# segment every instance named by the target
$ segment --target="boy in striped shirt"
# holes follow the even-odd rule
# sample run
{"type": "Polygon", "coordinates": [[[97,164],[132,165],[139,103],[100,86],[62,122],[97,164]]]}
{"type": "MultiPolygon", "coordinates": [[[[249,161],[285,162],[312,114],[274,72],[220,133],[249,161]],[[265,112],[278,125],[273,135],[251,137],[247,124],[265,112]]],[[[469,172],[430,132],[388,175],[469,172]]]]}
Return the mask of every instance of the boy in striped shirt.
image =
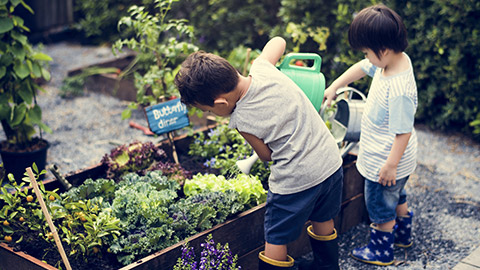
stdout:
{"type": "Polygon", "coordinates": [[[349,43],[353,49],[362,51],[366,58],[353,65],[332,83],[325,92],[326,105],[330,106],[331,101],[335,98],[337,89],[369,75],[372,80],[362,118],[357,169],[365,179],[365,199],[370,219],[372,223],[370,227],[370,242],[366,246],[354,249],[351,254],[354,258],[367,263],[379,265],[389,265],[394,262],[393,245],[408,247],[412,245],[411,236],[411,225],[413,213],[409,211],[404,186],[416,167],[417,137],[414,128],[414,117],[417,106],[417,92],[413,69],[410,59],[404,51],[408,45],[406,29],[399,15],[385,5],[375,5],[364,9],[357,14],[349,28],[349,43]]]}

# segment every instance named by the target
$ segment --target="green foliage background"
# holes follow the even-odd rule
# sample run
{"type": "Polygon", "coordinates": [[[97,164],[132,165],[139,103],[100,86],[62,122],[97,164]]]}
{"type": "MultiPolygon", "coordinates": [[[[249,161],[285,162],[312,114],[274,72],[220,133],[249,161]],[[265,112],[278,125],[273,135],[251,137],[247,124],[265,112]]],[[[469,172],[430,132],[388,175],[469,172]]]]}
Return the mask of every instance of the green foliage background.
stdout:
{"type": "MultiPolygon", "coordinates": [[[[460,131],[480,141],[480,53],[479,24],[475,19],[480,17],[480,1],[470,0],[386,0],[382,2],[397,11],[403,18],[407,28],[410,46],[406,50],[412,60],[417,81],[419,97],[419,106],[417,114],[417,122],[424,123],[433,128],[448,131],[460,131]]],[[[350,50],[347,37],[348,27],[355,13],[367,6],[380,2],[375,0],[268,0],[262,1],[244,0],[180,0],[172,9],[176,17],[188,19],[195,28],[195,34],[199,48],[209,51],[215,51],[225,56],[231,51],[241,45],[259,50],[271,36],[278,35],[285,37],[288,42],[288,50],[292,51],[296,45],[300,45],[300,52],[317,52],[323,57],[322,70],[329,84],[352,64],[361,59],[363,54],[350,50]],[[294,23],[306,32],[309,28],[328,27],[329,33],[325,50],[319,51],[319,44],[310,37],[300,44],[295,44],[293,38],[295,33],[287,32],[288,23],[294,23]]],[[[364,91],[368,90],[368,81],[365,79],[352,86],[364,91]]],[[[114,10],[115,0],[105,0],[102,5],[108,2],[110,10],[114,10]]],[[[98,1],[84,0],[92,5],[98,1]]],[[[152,0],[142,0],[147,6],[152,0]]],[[[90,19],[98,20],[98,16],[90,19]]]]}

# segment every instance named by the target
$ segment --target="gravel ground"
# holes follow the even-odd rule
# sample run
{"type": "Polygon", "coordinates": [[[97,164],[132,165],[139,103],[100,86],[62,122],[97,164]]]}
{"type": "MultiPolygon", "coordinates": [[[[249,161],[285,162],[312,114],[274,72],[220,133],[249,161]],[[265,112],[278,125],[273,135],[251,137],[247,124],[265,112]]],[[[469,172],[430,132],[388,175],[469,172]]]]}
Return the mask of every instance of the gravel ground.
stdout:
{"type": "MultiPolygon", "coordinates": [[[[459,135],[448,135],[431,131],[417,126],[419,146],[418,151],[418,167],[407,184],[410,205],[415,214],[414,223],[414,246],[408,249],[395,249],[395,255],[399,266],[375,267],[358,262],[347,255],[353,248],[368,243],[368,224],[359,224],[340,236],[340,262],[343,269],[450,269],[476,249],[480,244],[480,166],[480,145],[472,142],[459,135]]],[[[51,65],[52,80],[44,87],[46,92],[41,94],[38,101],[43,110],[43,120],[52,128],[53,133],[43,135],[51,144],[48,154],[47,164],[56,163],[63,174],[85,168],[99,163],[103,155],[119,144],[129,143],[135,140],[159,142],[159,138],[147,136],[140,131],[129,127],[127,120],[121,120],[121,113],[127,104],[112,97],[94,93],[72,99],[61,99],[58,94],[63,79],[69,70],[114,58],[109,47],[89,47],[63,42],[54,44],[46,45],[44,51],[54,59],[51,65]]],[[[135,113],[132,120],[146,126],[146,121],[142,113],[135,113]]]]}

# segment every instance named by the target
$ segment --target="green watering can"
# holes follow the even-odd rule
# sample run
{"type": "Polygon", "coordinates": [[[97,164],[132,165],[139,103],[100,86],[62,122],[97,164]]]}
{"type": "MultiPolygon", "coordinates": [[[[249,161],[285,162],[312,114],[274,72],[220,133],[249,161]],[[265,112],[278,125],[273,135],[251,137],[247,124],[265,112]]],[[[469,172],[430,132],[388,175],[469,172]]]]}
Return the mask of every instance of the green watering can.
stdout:
{"type": "Polygon", "coordinates": [[[285,74],[299,86],[309,99],[317,111],[320,111],[323,99],[325,88],[325,76],[320,72],[321,64],[321,58],[318,54],[312,53],[288,53],[282,62],[278,67],[279,70],[285,74]],[[293,60],[309,60],[313,61],[313,66],[302,66],[291,64],[293,60]]]}

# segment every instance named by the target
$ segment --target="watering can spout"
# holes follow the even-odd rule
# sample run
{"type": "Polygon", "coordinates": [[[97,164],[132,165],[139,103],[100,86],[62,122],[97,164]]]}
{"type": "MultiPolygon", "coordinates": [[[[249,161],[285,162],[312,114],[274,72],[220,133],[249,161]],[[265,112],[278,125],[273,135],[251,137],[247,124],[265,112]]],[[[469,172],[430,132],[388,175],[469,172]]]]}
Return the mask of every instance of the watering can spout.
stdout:
{"type": "Polygon", "coordinates": [[[257,154],[255,152],[253,155],[246,159],[240,160],[237,161],[236,164],[240,171],[245,174],[249,174],[250,171],[253,165],[258,159],[259,158],[257,154]]]}

